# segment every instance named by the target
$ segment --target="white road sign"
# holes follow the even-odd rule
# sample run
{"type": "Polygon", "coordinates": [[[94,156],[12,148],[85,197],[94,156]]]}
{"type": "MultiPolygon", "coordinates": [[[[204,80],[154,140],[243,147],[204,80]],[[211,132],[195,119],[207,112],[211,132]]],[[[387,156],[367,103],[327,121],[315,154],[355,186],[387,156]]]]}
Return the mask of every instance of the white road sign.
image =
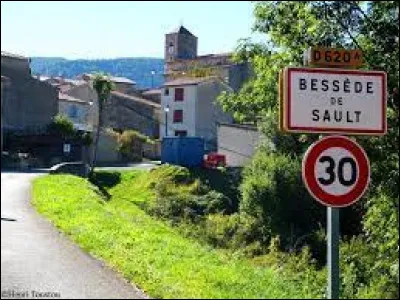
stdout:
{"type": "Polygon", "coordinates": [[[334,207],[343,207],[348,206],[356,202],[364,193],[368,187],[370,176],[370,166],[368,158],[365,152],[359,144],[349,138],[341,136],[328,136],[316,142],[309,147],[303,159],[302,172],[303,180],[311,195],[318,201],[324,205],[334,207]]]}
{"type": "Polygon", "coordinates": [[[63,148],[64,153],[70,153],[71,151],[71,145],[69,144],[65,144],[64,143],[63,148]]]}
{"type": "Polygon", "coordinates": [[[284,86],[284,129],[289,132],[324,133],[341,133],[375,135],[382,135],[386,133],[386,73],[377,71],[367,71],[336,69],[306,68],[294,68],[290,67],[285,69],[283,82],[284,86]]]}

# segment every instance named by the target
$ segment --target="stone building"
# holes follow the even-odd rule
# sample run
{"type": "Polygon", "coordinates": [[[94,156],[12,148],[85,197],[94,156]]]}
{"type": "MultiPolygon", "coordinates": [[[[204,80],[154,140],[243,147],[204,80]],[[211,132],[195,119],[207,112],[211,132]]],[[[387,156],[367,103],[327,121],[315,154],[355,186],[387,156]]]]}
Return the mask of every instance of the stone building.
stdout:
{"type": "Polygon", "coordinates": [[[162,89],[151,89],[142,92],[141,95],[145,98],[159,104],[161,103],[161,97],[162,89]]]}
{"type": "Polygon", "coordinates": [[[90,83],[84,81],[74,85],[72,86],[60,86],[59,89],[60,93],[67,95],[74,99],[79,99],[82,103],[81,107],[83,107],[81,110],[83,115],[85,115],[85,119],[80,121],[84,122],[79,125],[76,126],[87,129],[84,131],[90,131],[94,132],[96,130],[98,123],[98,104],[97,93],[92,87],[90,83]]]}
{"type": "Polygon", "coordinates": [[[58,112],[58,104],[57,99],[58,93],[56,89],[49,84],[41,81],[32,77],[28,58],[1,51],[1,75],[8,77],[8,84],[3,86],[2,95],[2,117],[3,127],[5,131],[43,131],[53,118],[58,112]]]}
{"type": "Polygon", "coordinates": [[[69,118],[73,124],[75,129],[81,131],[90,132],[94,132],[94,126],[89,122],[90,118],[90,110],[91,104],[86,101],[69,95],[61,92],[59,92],[59,113],[69,118]]]}
{"type": "Polygon", "coordinates": [[[193,77],[216,76],[223,80],[235,91],[239,90],[242,85],[251,75],[250,67],[248,63],[237,63],[232,61],[232,53],[212,54],[197,56],[197,38],[189,31],[181,25],[178,29],[165,35],[165,63],[164,72],[165,82],[177,79],[183,77],[193,77]]]}
{"type": "MultiPolygon", "coordinates": [[[[133,93],[136,91],[136,82],[124,77],[120,77],[110,76],[109,79],[113,82],[115,86],[115,90],[119,92],[128,94],[133,93]]],[[[80,79],[84,80],[88,82],[92,80],[94,78],[94,74],[84,74],[80,76],[78,76],[78,79],[80,79]]]]}
{"type": "Polygon", "coordinates": [[[166,34],[165,39],[165,62],[172,62],[178,59],[192,59],[197,57],[197,37],[195,36],[183,26],[181,26],[170,33],[166,34]]]}
{"type": "Polygon", "coordinates": [[[152,138],[159,138],[160,106],[160,105],[149,100],[137,96],[125,94],[117,91],[113,91],[109,100],[103,108],[103,121],[104,127],[108,127],[120,131],[128,129],[132,129],[152,138]]]}
{"type": "Polygon", "coordinates": [[[248,63],[237,63],[233,61],[231,53],[203,55],[197,56],[197,37],[181,25],[177,30],[165,35],[165,60],[164,73],[165,81],[161,98],[162,110],[167,112],[163,116],[160,128],[161,136],[172,135],[203,137],[206,143],[206,150],[216,150],[217,144],[217,124],[221,122],[232,123],[233,119],[231,115],[223,112],[221,108],[217,103],[217,98],[223,91],[232,92],[238,91],[246,80],[250,77],[251,71],[248,63]]]}
{"type": "Polygon", "coordinates": [[[165,83],[161,106],[168,107],[168,111],[162,115],[162,124],[160,127],[160,133],[162,137],[167,136],[185,136],[200,137],[204,138],[207,150],[215,150],[217,142],[217,122],[232,122],[232,117],[228,114],[223,112],[221,108],[214,101],[222,91],[228,91],[232,89],[229,86],[217,78],[213,77],[204,77],[202,78],[181,78],[165,83]]]}

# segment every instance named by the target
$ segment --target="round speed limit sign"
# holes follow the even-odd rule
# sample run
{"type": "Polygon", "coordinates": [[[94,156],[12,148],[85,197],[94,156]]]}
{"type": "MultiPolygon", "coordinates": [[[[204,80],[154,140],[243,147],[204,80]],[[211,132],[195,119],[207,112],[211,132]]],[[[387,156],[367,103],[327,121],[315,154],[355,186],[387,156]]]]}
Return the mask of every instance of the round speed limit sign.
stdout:
{"type": "Polygon", "coordinates": [[[303,180],[309,192],[314,198],[325,206],[336,207],[343,207],[348,206],[356,202],[364,193],[368,187],[370,175],[370,167],[368,158],[365,152],[359,144],[346,137],[340,136],[328,136],[312,144],[307,151],[303,159],[302,170],[303,180]]]}

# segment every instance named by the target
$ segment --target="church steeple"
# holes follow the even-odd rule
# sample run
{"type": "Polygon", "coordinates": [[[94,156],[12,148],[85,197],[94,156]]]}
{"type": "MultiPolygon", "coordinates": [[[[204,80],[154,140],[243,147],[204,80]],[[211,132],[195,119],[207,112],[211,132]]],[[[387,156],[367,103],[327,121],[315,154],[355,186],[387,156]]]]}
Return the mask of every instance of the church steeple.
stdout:
{"type": "Polygon", "coordinates": [[[195,36],[187,29],[182,25],[181,25],[172,32],[165,35],[165,61],[172,61],[176,59],[189,59],[197,57],[197,37],[195,36]]]}

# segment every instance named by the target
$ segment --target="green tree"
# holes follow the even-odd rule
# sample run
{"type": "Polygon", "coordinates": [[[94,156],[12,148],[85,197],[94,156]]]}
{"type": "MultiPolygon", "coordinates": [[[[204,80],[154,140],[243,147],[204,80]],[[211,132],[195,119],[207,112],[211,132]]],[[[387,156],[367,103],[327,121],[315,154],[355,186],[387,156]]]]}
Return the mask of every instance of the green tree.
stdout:
{"type": "Polygon", "coordinates": [[[63,139],[67,138],[71,138],[75,136],[76,135],[76,131],[74,127],[73,122],[66,116],[62,114],[58,114],[54,117],[53,122],[49,124],[48,129],[50,133],[61,136],[63,139]]]}
{"type": "Polygon", "coordinates": [[[94,150],[93,156],[90,168],[90,173],[92,176],[96,163],[97,157],[98,143],[101,129],[103,125],[103,110],[105,105],[109,98],[112,91],[115,88],[113,82],[108,78],[110,77],[100,73],[96,73],[93,82],[93,87],[97,93],[98,101],[98,124],[96,132],[94,150]]]}
{"type": "Polygon", "coordinates": [[[386,71],[388,78],[387,112],[388,132],[384,137],[357,137],[369,156],[372,170],[369,192],[358,204],[350,209],[360,212],[358,223],[363,226],[363,239],[373,251],[373,276],[379,278],[383,274],[391,274],[388,279],[377,283],[368,280],[369,295],[375,295],[372,291],[393,289],[392,296],[398,296],[398,261],[398,247],[399,231],[398,227],[399,205],[399,38],[399,1],[388,1],[274,1],[270,2],[256,2],[254,11],[255,21],[253,30],[266,35],[265,43],[252,43],[246,38],[239,43],[236,53],[236,60],[249,60],[254,70],[254,75],[238,93],[224,93],[220,95],[219,101],[225,110],[231,112],[238,121],[254,122],[275,144],[275,150],[268,146],[260,151],[284,154],[297,159],[313,141],[320,137],[315,134],[286,134],[279,131],[278,124],[279,109],[278,92],[279,71],[286,66],[301,66],[303,61],[303,51],[312,46],[328,46],[351,49],[357,48],[363,52],[365,59],[362,69],[386,71]]]}

